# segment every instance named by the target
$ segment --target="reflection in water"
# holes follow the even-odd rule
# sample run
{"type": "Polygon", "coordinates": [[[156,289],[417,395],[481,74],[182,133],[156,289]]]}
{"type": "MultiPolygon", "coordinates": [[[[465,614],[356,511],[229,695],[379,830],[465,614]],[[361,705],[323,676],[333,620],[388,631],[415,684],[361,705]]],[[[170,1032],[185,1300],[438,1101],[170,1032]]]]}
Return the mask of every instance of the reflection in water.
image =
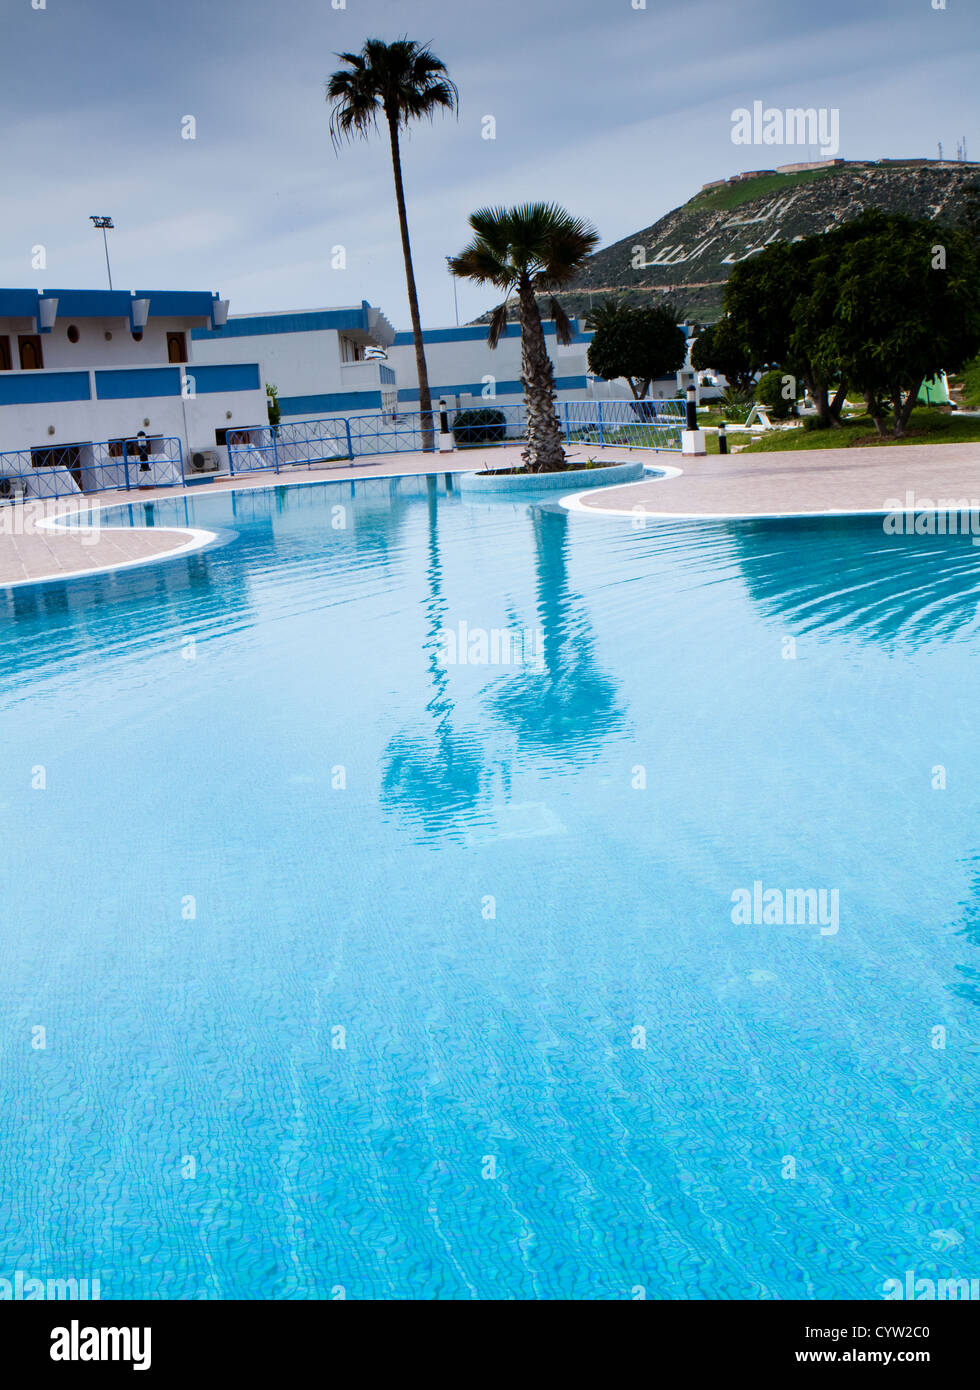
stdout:
{"type": "Polygon", "coordinates": [[[791,620],[799,631],[831,629],[885,645],[919,646],[933,640],[948,640],[976,631],[980,583],[980,549],[963,536],[891,536],[884,533],[881,518],[847,517],[829,522],[820,518],[734,522],[728,528],[749,593],[765,614],[791,620]]]}
{"type": "Polygon", "coordinates": [[[616,704],[617,686],[596,664],[591,626],[582,601],[570,588],[568,576],[568,515],[564,510],[530,509],[536,551],[537,615],[543,636],[542,663],[524,667],[495,685],[489,707],[516,732],[519,747],[528,747],[559,755],[572,766],[595,753],[604,737],[624,723],[624,713],[616,704]]]}
{"type": "Polygon", "coordinates": [[[438,532],[439,508],[436,477],[427,478],[428,537],[426,575],[428,594],[424,605],[428,629],[423,647],[432,694],[425,707],[434,727],[434,732],[398,733],[389,741],[382,762],[381,803],[387,810],[397,810],[431,836],[445,831],[462,835],[476,813],[486,778],[479,737],[459,733],[453,726],[454,707],[449,688],[449,671],[439,657],[443,650],[440,634],[444,628],[447,606],[444,596],[438,532]]]}
{"type": "MultiPolygon", "coordinates": [[[[518,749],[559,755],[570,768],[593,756],[604,736],[624,722],[623,711],[616,706],[616,684],[596,667],[590,624],[580,599],[571,590],[568,578],[568,515],[532,508],[529,513],[536,550],[537,616],[542,637],[535,661],[494,683],[489,703],[492,712],[515,732],[518,749]]],[[[428,503],[427,634],[424,646],[432,695],[425,707],[434,729],[412,734],[403,731],[389,741],[383,763],[381,802],[388,810],[396,810],[427,834],[465,839],[478,821],[492,817],[509,798],[511,767],[508,757],[488,767],[484,756],[485,736],[478,732],[461,732],[455,728],[450,669],[443,659],[448,606],[444,593],[438,534],[439,516],[435,481],[431,479],[428,503]]]]}

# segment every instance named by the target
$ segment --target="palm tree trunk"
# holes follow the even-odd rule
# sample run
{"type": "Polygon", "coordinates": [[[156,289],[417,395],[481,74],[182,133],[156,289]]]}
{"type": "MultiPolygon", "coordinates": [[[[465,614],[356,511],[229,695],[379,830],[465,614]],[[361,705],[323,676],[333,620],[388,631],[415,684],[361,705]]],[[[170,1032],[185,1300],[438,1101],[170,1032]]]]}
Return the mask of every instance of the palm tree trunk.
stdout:
{"type": "Polygon", "coordinates": [[[432,451],[434,447],[434,430],[431,409],[431,399],[410,243],[401,166],[397,120],[389,115],[388,120],[394,180],[409,304],[413,334],[419,390],[419,407],[421,414],[422,446],[424,451],[432,451]]]}
{"type": "Polygon", "coordinates": [[[559,422],[555,410],[555,389],[553,365],[547,352],[541,319],[530,278],[525,272],[518,284],[522,339],[522,372],[527,420],[527,443],[522,455],[525,467],[530,472],[545,472],[560,471],[566,467],[559,422]]]}

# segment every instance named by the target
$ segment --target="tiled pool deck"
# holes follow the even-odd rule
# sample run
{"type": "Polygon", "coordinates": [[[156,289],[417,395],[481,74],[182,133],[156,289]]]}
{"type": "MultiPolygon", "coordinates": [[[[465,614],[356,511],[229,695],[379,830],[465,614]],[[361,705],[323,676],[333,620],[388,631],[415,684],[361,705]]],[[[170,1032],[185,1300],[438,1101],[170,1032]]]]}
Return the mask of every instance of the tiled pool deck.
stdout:
{"type": "MultiPolygon", "coordinates": [[[[626,458],[682,471],[677,475],[583,493],[574,503],[576,510],[664,516],[762,516],[835,512],[889,511],[911,491],[921,509],[953,499],[980,512],[980,444],[944,444],[690,458],[644,450],[628,451],[626,458]]],[[[76,575],[141,563],[175,553],[194,541],[186,531],[100,526],[96,534],[81,534],[49,526],[54,513],[140,501],[155,497],[195,496],[215,490],[262,488],[315,481],[470,471],[491,460],[494,467],[513,466],[520,461],[517,447],[440,455],[405,453],[351,466],[285,470],[280,474],[260,473],[220,479],[186,489],[159,488],[130,493],[112,492],[45,504],[43,527],[36,526],[37,508],[16,503],[0,508],[0,586],[76,575]]],[[[589,448],[589,454],[610,463],[623,460],[624,450],[589,448]]]]}

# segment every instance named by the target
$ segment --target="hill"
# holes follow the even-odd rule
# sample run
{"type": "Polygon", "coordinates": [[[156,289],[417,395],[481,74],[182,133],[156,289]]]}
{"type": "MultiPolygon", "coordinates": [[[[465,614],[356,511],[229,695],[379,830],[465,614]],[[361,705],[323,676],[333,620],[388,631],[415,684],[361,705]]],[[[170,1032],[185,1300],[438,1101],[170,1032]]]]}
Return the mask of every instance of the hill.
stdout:
{"type": "Polygon", "coordinates": [[[637,304],[656,302],[668,296],[689,318],[711,323],[720,312],[723,287],[732,266],[770,242],[825,232],[871,208],[949,223],[961,217],[970,185],[980,182],[980,163],[925,161],[837,162],[830,166],[811,166],[791,172],[759,171],[705,187],[687,203],[634,234],[596,252],[560,300],[570,314],[586,315],[592,303],[616,293],[637,304]]]}

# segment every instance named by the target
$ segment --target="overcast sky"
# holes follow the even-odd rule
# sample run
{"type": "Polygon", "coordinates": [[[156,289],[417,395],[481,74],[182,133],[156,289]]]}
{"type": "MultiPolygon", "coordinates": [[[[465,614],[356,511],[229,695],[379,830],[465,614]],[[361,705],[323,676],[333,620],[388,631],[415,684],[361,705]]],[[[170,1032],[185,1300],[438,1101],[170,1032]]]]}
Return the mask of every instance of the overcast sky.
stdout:
{"type": "MultiPolygon", "coordinates": [[[[454,322],[453,291],[443,260],[467,242],[466,216],[478,205],[552,199],[596,223],[605,245],[645,226],[688,199],[706,180],[814,156],[800,147],[743,148],[732,143],[732,111],[758,100],[772,107],[838,108],[843,158],[934,156],[940,139],[949,158],[965,134],[971,158],[980,159],[980,0],[865,0],[645,0],[560,0],[345,0],[214,0],[2,0],[4,43],[0,66],[5,123],[0,283],[7,286],[103,287],[104,250],[88,214],[111,214],[110,247],[116,288],[219,289],[239,312],[373,302],[401,328],[408,318],[386,135],[333,152],[323,87],[338,50],[359,49],[367,37],[411,37],[431,44],[460,88],[460,119],[438,117],[403,141],[405,177],[423,320],[429,327],[454,322]],[[331,269],[331,247],[346,247],[346,270],[331,269]],[[35,245],[46,247],[47,269],[31,268],[35,245]],[[181,139],[181,119],[196,120],[196,140],[181,139]],[[481,138],[484,116],[495,117],[496,139],[481,138]]],[[[493,295],[462,284],[458,289],[463,322],[491,305],[493,295]]]]}

